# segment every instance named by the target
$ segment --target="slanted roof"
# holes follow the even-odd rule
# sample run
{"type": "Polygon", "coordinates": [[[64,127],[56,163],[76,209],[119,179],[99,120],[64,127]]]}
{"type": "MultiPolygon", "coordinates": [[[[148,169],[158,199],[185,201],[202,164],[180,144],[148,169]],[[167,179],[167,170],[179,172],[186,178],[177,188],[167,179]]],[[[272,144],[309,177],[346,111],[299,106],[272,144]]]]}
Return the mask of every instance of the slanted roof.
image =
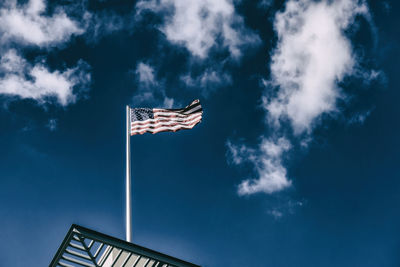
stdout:
{"type": "Polygon", "coordinates": [[[77,225],[72,225],[51,263],[49,267],[79,267],[83,266],[88,267],[201,267],[199,266],[147,248],[112,237],[77,225]]]}

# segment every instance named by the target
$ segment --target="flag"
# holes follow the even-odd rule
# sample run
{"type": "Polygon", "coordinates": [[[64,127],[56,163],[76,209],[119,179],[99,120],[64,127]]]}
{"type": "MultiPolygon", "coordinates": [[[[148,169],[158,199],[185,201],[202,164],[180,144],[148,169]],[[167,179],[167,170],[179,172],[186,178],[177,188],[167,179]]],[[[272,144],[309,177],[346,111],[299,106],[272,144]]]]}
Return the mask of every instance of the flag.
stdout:
{"type": "Polygon", "coordinates": [[[139,108],[130,108],[130,135],[142,134],[148,132],[153,134],[166,131],[170,131],[174,132],[183,129],[192,129],[196,125],[201,122],[202,116],[202,108],[199,100],[195,100],[189,105],[181,109],[139,108]]]}

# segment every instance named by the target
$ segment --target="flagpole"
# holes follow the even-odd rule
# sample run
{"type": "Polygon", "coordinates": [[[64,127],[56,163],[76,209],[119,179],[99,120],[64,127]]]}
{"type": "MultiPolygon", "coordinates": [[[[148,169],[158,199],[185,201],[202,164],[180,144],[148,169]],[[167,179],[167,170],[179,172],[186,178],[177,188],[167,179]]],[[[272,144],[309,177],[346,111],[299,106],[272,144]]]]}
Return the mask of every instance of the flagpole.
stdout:
{"type": "Polygon", "coordinates": [[[130,108],[127,104],[126,109],[126,241],[131,242],[131,228],[132,224],[131,203],[131,170],[130,149],[130,108]]]}

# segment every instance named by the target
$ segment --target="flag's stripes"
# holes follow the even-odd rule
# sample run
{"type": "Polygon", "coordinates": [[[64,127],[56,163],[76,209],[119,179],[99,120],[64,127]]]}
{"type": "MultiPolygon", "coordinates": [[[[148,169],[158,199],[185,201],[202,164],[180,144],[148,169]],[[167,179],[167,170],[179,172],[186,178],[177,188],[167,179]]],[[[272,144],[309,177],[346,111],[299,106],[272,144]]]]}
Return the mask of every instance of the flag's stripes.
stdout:
{"type": "Polygon", "coordinates": [[[158,109],[160,108],[149,109],[145,108],[131,109],[131,113],[133,114],[131,118],[131,129],[130,134],[133,135],[138,134],[142,134],[146,132],[152,133],[156,133],[164,131],[171,131],[175,132],[181,129],[190,129],[200,122],[202,118],[202,108],[199,100],[196,100],[186,107],[182,109],[158,109]]]}
{"type": "Polygon", "coordinates": [[[168,109],[153,109],[155,115],[159,114],[162,115],[174,115],[184,117],[191,114],[202,111],[202,107],[200,106],[196,106],[186,111],[182,110],[176,111],[168,109]]]}
{"type": "Polygon", "coordinates": [[[140,134],[144,134],[145,132],[149,132],[153,134],[160,132],[166,131],[170,131],[175,132],[182,129],[192,129],[195,125],[199,123],[200,122],[196,122],[191,125],[185,126],[181,125],[177,125],[172,127],[171,126],[167,127],[159,127],[155,129],[149,129],[149,128],[142,130],[133,130],[131,131],[131,135],[140,134]]]}
{"type": "Polygon", "coordinates": [[[133,130],[140,129],[144,129],[148,128],[152,129],[160,127],[169,126],[181,125],[185,126],[190,125],[195,122],[197,123],[197,122],[201,121],[201,117],[199,117],[194,119],[183,123],[174,121],[162,122],[151,123],[143,125],[135,125],[137,126],[130,128],[133,130]]]}
{"type": "Polygon", "coordinates": [[[201,107],[200,103],[196,103],[187,108],[183,109],[162,109],[154,108],[153,110],[155,114],[159,112],[164,113],[164,114],[168,112],[175,114],[182,115],[187,115],[195,112],[202,111],[202,107],[201,107]]]}
{"type": "Polygon", "coordinates": [[[186,112],[198,106],[200,106],[201,109],[201,105],[199,100],[197,99],[198,100],[194,100],[191,104],[184,108],[178,109],[165,109],[155,108],[152,110],[157,111],[166,111],[166,110],[174,112],[179,112],[181,113],[186,112]]]}
{"type": "Polygon", "coordinates": [[[199,117],[201,118],[202,116],[202,114],[196,113],[197,114],[193,114],[185,118],[175,117],[155,117],[155,119],[148,119],[144,121],[135,121],[131,123],[132,128],[135,126],[139,126],[151,124],[155,124],[161,122],[170,122],[172,121],[180,123],[184,123],[189,122],[199,117]]]}
{"type": "Polygon", "coordinates": [[[201,106],[197,106],[195,107],[194,107],[191,109],[187,111],[183,111],[183,114],[190,114],[200,111],[202,111],[202,107],[201,106]]]}
{"type": "Polygon", "coordinates": [[[193,123],[197,123],[200,122],[201,118],[201,117],[187,122],[185,123],[169,122],[161,122],[153,124],[139,125],[135,127],[132,127],[132,132],[133,130],[150,129],[156,129],[162,127],[177,126],[175,125],[189,126],[193,124],[193,123]]]}
{"type": "Polygon", "coordinates": [[[154,117],[157,118],[155,117],[164,118],[187,118],[187,116],[191,114],[189,114],[187,115],[178,113],[171,112],[167,111],[166,112],[162,112],[158,111],[160,112],[154,112],[154,117]]]}

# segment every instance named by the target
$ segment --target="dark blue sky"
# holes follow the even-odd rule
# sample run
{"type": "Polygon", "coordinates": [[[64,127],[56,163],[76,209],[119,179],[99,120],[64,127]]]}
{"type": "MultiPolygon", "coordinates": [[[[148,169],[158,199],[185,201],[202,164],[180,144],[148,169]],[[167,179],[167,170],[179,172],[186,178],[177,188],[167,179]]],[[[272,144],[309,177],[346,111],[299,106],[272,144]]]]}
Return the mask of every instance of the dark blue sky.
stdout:
{"type": "MultiPolygon", "coordinates": [[[[34,32],[19,33],[19,26],[1,27],[0,112],[0,266],[48,266],[71,224],[78,224],[123,239],[125,234],[125,106],[162,107],[168,104],[179,109],[199,97],[203,107],[203,121],[192,130],[173,133],[148,134],[131,137],[133,192],[133,242],[206,267],[233,266],[263,267],[268,266],[400,266],[400,137],[399,78],[398,71],[400,10],[397,1],[367,1],[368,14],[354,12],[352,21],[340,31],[340,36],[350,44],[355,66],[345,69],[343,78],[336,75],[331,86],[339,95],[331,109],[320,110],[303,132],[296,133],[295,116],[288,113],[279,117],[280,126],[273,125],[269,101],[277,100],[275,93],[293,88],[273,76],[273,57],[291,31],[285,31],[279,39],[275,14],[286,14],[288,1],[214,1],[235,8],[226,14],[216,5],[201,8],[203,23],[196,35],[182,34],[196,23],[178,27],[170,21],[179,13],[179,0],[168,0],[151,7],[131,1],[89,1],[79,4],[35,2],[45,4],[45,9],[30,16],[27,1],[2,5],[1,21],[7,21],[6,13],[17,17],[15,10],[24,10],[26,18],[50,18],[63,11],[80,29],[64,29],[66,34],[56,37],[61,30],[38,24],[48,36],[36,37],[34,32]],[[267,186],[253,193],[239,194],[238,187],[245,179],[262,177],[272,169],[256,160],[236,163],[230,145],[247,147],[237,160],[252,156],[282,167],[287,172],[282,176],[291,184],[271,191],[267,186]],[[48,78],[43,86],[33,70],[38,66],[45,67],[51,75],[63,74],[70,83],[68,100],[64,101],[60,92],[64,89],[48,78]],[[290,147],[276,157],[258,145],[265,140],[277,142],[279,136],[289,141],[290,147]],[[5,60],[10,51],[27,62],[15,61],[21,70],[10,69],[5,60]],[[223,24],[237,33],[237,40],[222,30],[223,24]],[[7,91],[12,81],[21,80],[13,93],[7,91]],[[213,42],[208,46],[198,41],[196,37],[213,42]]],[[[303,24],[316,2],[301,0],[308,7],[299,15],[303,24]]],[[[313,51],[304,64],[312,64],[313,51]]],[[[300,91],[303,85],[300,81],[294,88],[300,91]]],[[[329,10],[334,5],[323,2],[329,10]]],[[[306,98],[308,106],[315,102],[306,98]]]]}

